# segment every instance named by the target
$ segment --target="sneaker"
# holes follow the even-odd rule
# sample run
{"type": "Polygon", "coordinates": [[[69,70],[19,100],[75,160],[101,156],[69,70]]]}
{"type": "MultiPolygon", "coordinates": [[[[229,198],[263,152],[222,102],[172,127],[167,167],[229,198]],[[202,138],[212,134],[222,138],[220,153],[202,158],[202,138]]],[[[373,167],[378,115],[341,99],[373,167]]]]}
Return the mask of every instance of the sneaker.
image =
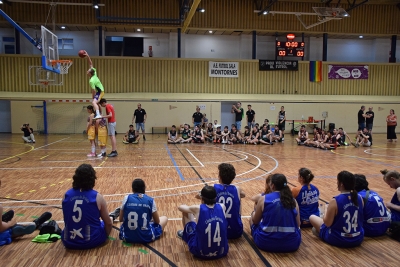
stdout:
{"type": "Polygon", "coordinates": [[[94,153],[91,153],[87,154],[87,157],[96,157],[96,154],[94,153]]]}
{"type": "Polygon", "coordinates": [[[281,141],[284,141],[284,138],[282,136],[281,141]]]}
{"type": "Polygon", "coordinates": [[[111,153],[106,156],[109,157],[114,157],[118,156],[118,155],[117,151],[112,151],[111,153]]]}
{"type": "Polygon", "coordinates": [[[36,143],[35,139],[34,141],[33,139],[32,143],[36,143]]]}
{"type": "Polygon", "coordinates": [[[12,210],[10,210],[6,212],[2,215],[2,222],[7,222],[11,221],[14,216],[14,211],[12,210]]]}
{"type": "Polygon", "coordinates": [[[16,224],[15,226],[11,228],[12,230],[12,236],[18,237],[16,236],[21,236],[33,233],[36,229],[36,225],[34,224],[24,225],[16,224]]]}
{"type": "Polygon", "coordinates": [[[125,144],[129,144],[129,142],[124,140],[121,141],[125,144]]]}
{"type": "Polygon", "coordinates": [[[105,157],[107,156],[105,152],[104,153],[100,153],[96,156],[100,158],[105,157]]]}
{"type": "Polygon", "coordinates": [[[36,229],[38,229],[40,225],[41,225],[47,221],[51,219],[52,215],[52,213],[48,212],[44,212],[41,216],[33,221],[35,223],[36,227],[36,229]]]}
{"type": "Polygon", "coordinates": [[[146,141],[146,138],[143,134],[143,140],[146,141]]]}
{"type": "Polygon", "coordinates": [[[109,213],[109,216],[113,218],[113,222],[118,216],[119,218],[120,211],[120,207],[119,207],[117,208],[113,211],[114,212],[109,213]]]}
{"type": "Polygon", "coordinates": [[[270,142],[270,145],[274,145],[274,143],[272,142],[270,142]]]}
{"type": "Polygon", "coordinates": [[[98,115],[93,118],[94,120],[101,119],[102,119],[102,116],[100,114],[98,115]]]}
{"type": "Polygon", "coordinates": [[[178,230],[177,233],[178,238],[182,239],[183,237],[183,230],[178,230]]]}

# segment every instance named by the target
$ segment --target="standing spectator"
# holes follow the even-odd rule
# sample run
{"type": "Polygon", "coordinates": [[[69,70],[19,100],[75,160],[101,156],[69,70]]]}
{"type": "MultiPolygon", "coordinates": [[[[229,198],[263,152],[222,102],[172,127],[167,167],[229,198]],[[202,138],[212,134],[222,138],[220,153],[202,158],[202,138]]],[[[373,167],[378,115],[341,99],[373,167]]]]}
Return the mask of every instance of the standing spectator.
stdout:
{"type": "Polygon", "coordinates": [[[397,141],[397,137],[395,131],[395,129],[397,125],[397,117],[393,109],[391,109],[390,112],[390,114],[388,115],[386,120],[387,124],[387,136],[388,142],[395,142],[397,141]]]}
{"type": "Polygon", "coordinates": [[[255,119],[255,114],[256,114],[254,110],[252,110],[252,106],[250,105],[248,105],[248,111],[246,112],[247,120],[247,125],[250,129],[254,127],[255,119]]]}
{"type": "Polygon", "coordinates": [[[145,134],[145,124],[147,117],[146,111],[145,110],[141,108],[141,104],[139,102],[137,106],[138,107],[134,112],[132,120],[132,124],[133,124],[135,119],[136,127],[136,131],[139,132],[141,127],[142,130],[143,138],[144,141],[146,141],[145,134]]]}
{"type": "Polygon", "coordinates": [[[284,110],[284,106],[281,106],[281,110],[279,111],[277,119],[277,123],[276,123],[279,127],[279,128],[282,132],[282,139],[281,139],[283,142],[284,138],[285,125],[286,117],[286,111],[284,110]]]}
{"type": "Polygon", "coordinates": [[[203,122],[202,127],[203,129],[207,128],[208,124],[208,118],[206,117],[206,113],[204,113],[203,116],[203,122]]]}
{"type": "Polygon", "coordinates": [[[369,109],[366,113],[367,117],[366,118],[366,124],[367,128],[372,135],[373,122],[374,118],[374,112],[372,111],[373,107],[369,107],[369,109]]]}
{"type": "Polygon", "coordinates": [[[232,105],[231,113],[235,113],[235,124],[238,131],[241,131],[241,123],[244,113],[243,107],[242,109],[241,106],[241,102],[237,102],[237,104],[232,105]]]}
{"type": "Polygon", "coordinates": [[[365,124],[365,120],[367,116],[368,115],[364,114],[365,106],[361,106],[361,108],[358,113],[358,131],[362,131],[365,127],[366,126],[365,124]]]}
{"type": "Polygon", "coordinates": [[[111,141],[112,149],[111,153],[106,156],[108,157],[113,157],[118,156],[118,154],[116,148],[116,139],[115,135],[116,123],[116,118],[114,108],[111,104],[108,104],[106,99],[102,98],[99,103],[103,107],[105,107],[106,111],[106,116],[102,116],[108,119],[108,134],[110,137],[111,141]]]}
{"type": "Polygon", "coordinates": [[[21,128],[20,128],[24,133],[23,140],[27,143],[35,143],[35,139],[33,134],[33,130],[34,129],[30,128],[29,123],[27,124],[23,124],[21,128]]]}
{"type": "Polygon", "coordinates": [[[194,127],[197,126],[201,127],[203,122],[203,115],[204,114],[200,113],[200,109],[197,105],[196,107],[196,111],[193,115],[192,118],[192,122],[194,125],[194,127]]]}

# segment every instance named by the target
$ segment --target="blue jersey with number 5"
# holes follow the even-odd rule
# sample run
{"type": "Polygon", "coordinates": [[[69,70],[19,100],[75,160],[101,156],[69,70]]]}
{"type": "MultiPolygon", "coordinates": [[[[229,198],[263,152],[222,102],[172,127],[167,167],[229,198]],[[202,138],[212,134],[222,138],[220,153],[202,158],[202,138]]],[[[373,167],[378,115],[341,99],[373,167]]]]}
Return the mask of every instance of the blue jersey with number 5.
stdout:
{"type": "Polygon", "coordinates": [[[156,237],[152,227],[150,226],[150,222],[152,218],[153,198],[150,197],[144,194],[129,194],[126,202],[123,207],[124,216],[124,220],[120,230],[120,238],[130,243],[148,243],[154,241],[156,237]]]}
{"type": "Polygon", "coordinates": [[[200,209],[198,221],[196,227],[197,247],[200,251],[203,258],[218,258],[224,256],[228,253],[227,226],[227,222],[225,216],[222,206],[217,203],[213,208],[209,208],[206,204],[201,204],[200,209]]]}
{"type": "Polygon", "coordinates": [[[241,237],[243,230],[243,225],[241,220],[240,207],[241,203],[239,193],[235,185],[231,185],[215,184],[214,187],[217,193],[217,202],[224,204],[226,208],[225,216],[228,223],[228,239],[233,239],[241,237]]]}
{"type": "Polygon", "coordinates": [[[107,238],[103,222],[100,221],[100,211],[97,204],[96,199],[98,192],[94,190],[80,191],[80,189],[74,189],[72,188],[66,192],[64,199],[62,203],[62,208],[64,217],[65,227],[62,234],[62,241],[66,248],[73,249],[90,249],[98,246],[105,242],[107,238]]]}
{"type": "Polygon", "coordinates": [[[339,195],[334,197],[337,203],[337,214],[334,219],[333,223],[330,227],[326,227],[323,223],[320,234],[321,238],[330,244],[341,247],[352,247],[360,245],[363,240],[364,236],[363,221],[363,204],[362,199],[360,195],[358,195],[358,207],[352,203],[350,193],[343,193],[339,195]],[[322,230],[323,228],[327,230],[322,230]]]}

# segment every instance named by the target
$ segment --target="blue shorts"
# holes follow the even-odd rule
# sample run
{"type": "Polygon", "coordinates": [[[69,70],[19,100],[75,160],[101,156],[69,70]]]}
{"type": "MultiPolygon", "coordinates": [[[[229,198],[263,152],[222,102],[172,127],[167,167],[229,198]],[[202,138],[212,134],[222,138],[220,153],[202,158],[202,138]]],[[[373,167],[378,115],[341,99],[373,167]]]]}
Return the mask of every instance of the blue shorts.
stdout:
{"type": "Polygon", "coordinates": [[[145,127],[144,123],[136,123],[136,129],[138,132],[141,128],[143,133],[145,131],[145,127]]]}
{"type": "MultiPolygon", "coordinates": [[[[149,243],[156,240],[160,238],[162,234],[163,231],[161,225],[157,224],[153,223],[155,222],[150,222],[149,225],[150,229],[152,233],[152,236],[154,236],[154,240],[151,238],[148,240],[130,240],[125,237],[124,230],[122,226],[119,234],[119,238],[124,241],[130,243],[138,243],[140,244],[149,243]]],[[[130,231],[129,229],[128,231],[130,231]]]]}
{"type": "Polygon", "coordinates": [[[235,124],[238,131],[242,130],[241,129],[241,121],[236,121],[235,124]]]}
{"type": "Polygon", "coordinates": [[[363,234],[357,237],[351,238],[352,239],[343,237],[339,238],[335,235],[331,234],[331,228],[326,226],[327,225],[323,224],[321,226],[319,235],[322,240],[331,245],[338,247],[346,248],[350,248],[358,246],[362,243],[364,235],[363,234]]]}
{"type": "Polygon", "coordinates": [[[96,91],[96,95],[95,93],[93,100],[96,100],[97,102],[101,100],[102,99],[104,95],[104,91],[96,91]]]}
{"type": "Polygon", "coordinates": [[[283,233],[279,232],[273,233],[266,233],[261,229],[260,225],[253,224],[251,227],[251,232],[254,242],[257,246],[259,248],[264,251],[272,252],[277,253],[285,253],[297,251],[300,246],[301,242],[301,233],[299,229],[296,229],[296,232],[290,233],[283,233]]]}
{"type": "Polygon", "coordinates": [[[12,228],[10,228],[0,233],[0,246],[6,245],[11,243],[12,241],[12,228]]]}
{"type": "Polygon", "coordinates": [[[92,238],[88,241],[74,242],[75,241],[70,239],[66,236],[70,236],[70,232],[65,227],[63,231],[62,230],[61,239],[63,243],[63,244],[67,249],[82,250],[90,249],[101,246],[103,244],[108,240],[108,237],[105,230],[104,221],[100,221],[100,228],[96,229],[98,230],[97,234],[91,234],[90,238],[92,238]]]}
{"type": "Polygon", "coordinates": [[[194,127],[197,126],[201,127],[201,124],[203,123],[199,122],[194,122],[194,127]]]}

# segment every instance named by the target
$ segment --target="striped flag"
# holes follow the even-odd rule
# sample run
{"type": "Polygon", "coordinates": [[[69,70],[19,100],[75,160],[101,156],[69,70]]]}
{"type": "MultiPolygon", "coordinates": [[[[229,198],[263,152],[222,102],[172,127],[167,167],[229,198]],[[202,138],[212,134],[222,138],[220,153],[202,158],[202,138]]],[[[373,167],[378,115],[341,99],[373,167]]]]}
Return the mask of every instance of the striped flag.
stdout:
{"type": "Polygon", "coordinates": [[[310,61],[309,64],[309,78],[311,82],[321,82],[322,80],[322,61],[310,61]]]}

